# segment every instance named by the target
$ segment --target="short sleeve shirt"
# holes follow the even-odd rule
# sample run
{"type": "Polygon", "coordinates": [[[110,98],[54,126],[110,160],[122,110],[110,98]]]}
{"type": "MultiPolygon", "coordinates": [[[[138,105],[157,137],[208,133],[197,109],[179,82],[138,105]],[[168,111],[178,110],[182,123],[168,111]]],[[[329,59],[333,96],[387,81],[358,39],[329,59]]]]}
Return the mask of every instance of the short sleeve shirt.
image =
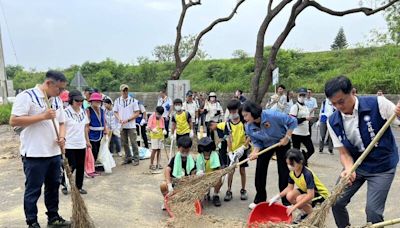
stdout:
{"type": "MultiPolygon", "coordinates": [[[[56,141],[57,137],[52,121],[53,120],[43,120],[30,125],[23,129],[20,135],[20,142],[21,140],[20,151],[21,155],[28,157],[53,157],[61,154],[61,151],[56,141]]],[[[17,95],[16,99],[13,105],[11,114],[15,116],[33,116],[42,114],[48,109],[43,92],[38,87],[26,90],[17,95]]],[[[52,109],[56,111],[56,116],[55,121],[57,129],[59,129],[59,124],[65,122],[63,103],[59,97],[51,97],[49,99],[52,109]]]]}
{"type": "MultiPolygon", "coordinates": [[[[114,103],[114,112],[118,113],[119,116],[121,120],[128,120],[136,111],[140,111],[139,106],[137,101],[131,97],[127,97],[125,100],[122,96],[118,98],[117,98],[114,103]]],[[[122,129],[132,129],[136,128],[135,120],[132,120],[127,123],[123,125],[122,124],[122,129]]]]}
{"type": "Polygon", "coordinates": [[[77,112],[70,106],[68,106],[65,110],[65,116],[66,122],[65,120],[66,137],[65,148],[68,149],[81,149],[86,148],[85,128],[88,123],[89,125],[89,120],[86,113],[82,107],[79,112],[77,112]]]}

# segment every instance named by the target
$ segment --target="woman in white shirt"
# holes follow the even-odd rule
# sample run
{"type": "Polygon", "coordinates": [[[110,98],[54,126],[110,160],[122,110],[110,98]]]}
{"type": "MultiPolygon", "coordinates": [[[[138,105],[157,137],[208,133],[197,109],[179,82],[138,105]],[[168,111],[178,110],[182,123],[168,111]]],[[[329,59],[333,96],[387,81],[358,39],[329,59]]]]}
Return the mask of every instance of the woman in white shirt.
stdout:
{"type": "Polygon", "coordinates": [[[210,92],[208,101],[206,101],[204,109],[204,111],[206,114],[206,122],[207,132],[207,136],[211,136],[209,128],[210,122],[211,121],[218,123],[222,118],[223,110],[221,105],[217,99],[216,93],[214,92],[210,92]]]}
{"type": "MultiPolygon", "coordinates": [[[[75,175],[76,181],[75,180],[76,186],[81,194],[87,194],[87,191],[83,189],[84,169],[86,151],[86,147],[90,144],[88,134],[86,130],[85,130],[89,123],[86,113],[82,107],[83,102],[84,98],[78,90],[74,90],[69,93],[69,106],[64,110],[65,114],[66,141],[65,145],[66,151],[66,156],[68,159],[69,164],[72,168],[72,172],[76,171],[75,175]]],[[[63,187],[62,192],[67,195],[67,189],[63,187]]]]}
{"type": "Polygon", "coordinates": [[[293,116],[293,117],[297,118],[298,126],[294,130],[292,136],[293,148],[300,149],[300,145],[302,144],[306,147],[307,151],[301,150],[305,158],[305,166],[309,165],[308,164],[308,160],[314,152],[315,150],[311,139],[311,135],[309,129],[309,122],[312,118],[310,115],[310,111],[304,103],[307,92],[307,89],[301,87],[298,91],[298,96],[297,101],[291,108],[289,115],[293,116]]]}

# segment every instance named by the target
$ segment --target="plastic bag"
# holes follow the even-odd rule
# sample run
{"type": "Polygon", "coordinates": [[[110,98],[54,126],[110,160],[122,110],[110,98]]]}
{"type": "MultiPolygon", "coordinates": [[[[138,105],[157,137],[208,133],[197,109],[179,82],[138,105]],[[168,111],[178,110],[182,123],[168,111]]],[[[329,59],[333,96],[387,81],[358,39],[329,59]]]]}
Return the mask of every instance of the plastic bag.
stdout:
{"type": "Polygon", "coordinates": [[[109,150],[109,147],[110,137],[106,136],[101,140],[98,158],[98,161],[102,163],[105,173],[112,173],[112,167],[113,169],[116,165],[115,161],[112,156],[109,150]]]}
{"type": "Polygon", "coordinates": [[[88,174],[94,173],[95,172],[94,159],[91,148],[89,147],[86,148],[85,163],[85,172],[88,174]]]}
{"type": "Polygon", "coordinates": [[[140,147],[138,148],[139,150],[139,159],[142,160],[150,158],[151,154],[151,151],[148,149],[144,147],[140,147]]]}

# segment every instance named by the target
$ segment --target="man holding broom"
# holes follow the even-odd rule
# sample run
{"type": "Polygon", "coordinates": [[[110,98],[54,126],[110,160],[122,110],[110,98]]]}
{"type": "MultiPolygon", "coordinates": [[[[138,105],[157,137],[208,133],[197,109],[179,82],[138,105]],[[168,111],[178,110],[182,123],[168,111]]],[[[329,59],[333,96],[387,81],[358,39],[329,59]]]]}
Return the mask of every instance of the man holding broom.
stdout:
{"type": "Polygon", "coordinates": [[[45,204],[47,209],[48,223],[48,227],[69,227],[71,223],[65,220],[58,214],[59,195],[61,156],[61,152],[60,147],[65,147],[65,135],[63,103],[59,97],[60,93],[64,90],[67,84],[67,80],[61,72],[53,71],[47,71],[45,80],[42,84],[30,89],[26,90],[18,95],[12,109],[12,114],[10,118],[10,125],[24,128],[20,135],[21,146],[20,149],[25,176],[24,210],[28,226],[32,228],[40,228],[37,217],[38,210],[36,205],[41,193],[41,186],[45,184],[44,192],[45,204]],[[52,123],[54,118],[59,132],[59,140],[57,140],[57,136],[52,123]],[[50,97],[51,107],[47,107],[46,103],[45,94],[50,97]]]}
{"type": "MultiPolygon", "coordinates": [[[[328,81],[325,86],[325,94],[329,99],[338,111],[333,113],[329,118],[328,127],[334,147],[338,148],[343,169],[340,177],[345,177],[350,171],[354,163],[361,155],[388,119],[395,113],[398,117],[392,124],[400,125],[400,102],[396,106],[390,101],[383,97],[361,97],[357,97],[352,93],[353,89],[351,81],[346,76],[339,76],[328,81]]],[[[395,139],[389,127],[375,146],[362,163],[350,177],[348,186],[344,191],[342,195],[333,206],[332,209],[336,224],[340,228],[350,226],[349,217],[346,207],[352,197],[361,187],[366,181],[368,186],[366,208],[367,222],[375,223],[382,222],[386,199],[395,174],[397,162],[399,161],[398,150],[395,139]]]]}

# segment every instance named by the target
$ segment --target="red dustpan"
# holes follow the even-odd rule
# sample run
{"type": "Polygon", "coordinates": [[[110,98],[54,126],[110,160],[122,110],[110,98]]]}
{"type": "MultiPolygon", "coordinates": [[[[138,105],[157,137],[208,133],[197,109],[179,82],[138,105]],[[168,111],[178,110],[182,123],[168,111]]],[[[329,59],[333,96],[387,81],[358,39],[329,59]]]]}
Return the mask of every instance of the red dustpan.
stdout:
{"type": "Polygon", "coordinates": [[[262,202],[257,205],[251,212],[248,219],[248,227],[257,227],[257,224],[267,224],[268,222],[277,223],[281,222],[286,223],[291,223],[292,221],[292,215],[288,216],[286,212],[287,209],[288,208],[281,204],[275,203],[270,206],[268,202],[262,202]]]}
{"type": "MultiPolygon", "coordinates": [[[[196,215],[201,215],[202,213],[202,206],[200,200],[196,200],[194,204],[195,210],[196,215]]],[[[165,208],[170,217],[173,218],[174,216],[168,204],[168,195],[166,195],[164,199],[164,202],[165,208]]]]}

